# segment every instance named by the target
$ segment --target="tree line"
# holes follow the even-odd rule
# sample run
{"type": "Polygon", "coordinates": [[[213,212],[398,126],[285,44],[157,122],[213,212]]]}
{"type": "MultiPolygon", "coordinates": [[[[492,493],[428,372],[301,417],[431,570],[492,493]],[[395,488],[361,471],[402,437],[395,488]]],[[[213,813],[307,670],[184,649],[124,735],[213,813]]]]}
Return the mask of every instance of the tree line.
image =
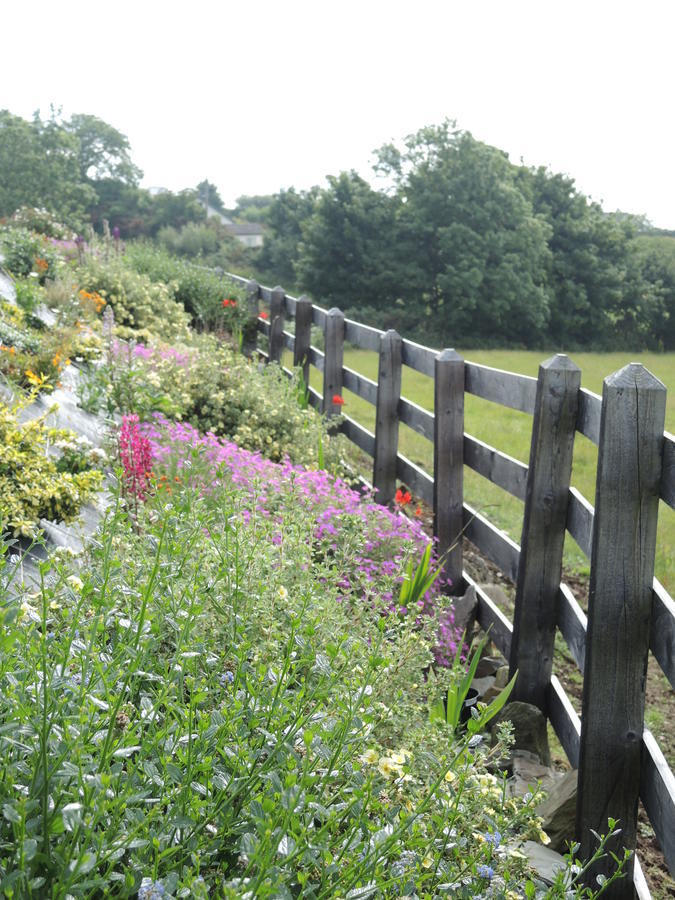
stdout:
{"type": "Polygon", "coordinates": [[[267,209],[268,236],[259,257],[260,273],[339,307],[357,319],[438,345],[551,347],[569,349],[675,349],[675,234],[659,234],[642,218],[619,213],[608,214],[576,189],[572,177],[511,163],[506,154],[446,122],[411,134],[401,145],[387,144],[376,151],[375,171],[384,184],[378,190],[353,171],[329,177],[327,187],[301,192],[286,190],[273,197],[267,209]]]}
{"type": "Polygon", "coordinates": [[[399,143],[388,143],[375,152],[374,186],[352,170],[328,177],[326,186],[299,192],[292,188],[267,196],[240,197],[236,210],[226,211],[235,219],[262,222],[266,227],[264,248],[247,252],[214,220],[205,223],[203,201],[226,213],[216,187],[206,180],[186,191],[153,195],[138,186],[143,173],[132,162],[128,138],[95,116],[75,115],[66,121],[55,111],[44,121],[37,113],[30,122],[0,110],[0,218],[25,205],[46,207],[76,228],[88,223],[100,231],[104,218],[126,238],[152,237],[180,255],[198,257],[207,264],[238,269],[297,292],[307,292],[324,305],[340,307],[350,316],[382,328],[396,327],[401,333],[433,345],[550,347],[560,349],[675,349],[675,233],[658,233],[642,218],[620,213],[609,214],[576,189],[572,177],[512,163],[504,152],[479,141],[450,121],[421,129],[399,143]]]}

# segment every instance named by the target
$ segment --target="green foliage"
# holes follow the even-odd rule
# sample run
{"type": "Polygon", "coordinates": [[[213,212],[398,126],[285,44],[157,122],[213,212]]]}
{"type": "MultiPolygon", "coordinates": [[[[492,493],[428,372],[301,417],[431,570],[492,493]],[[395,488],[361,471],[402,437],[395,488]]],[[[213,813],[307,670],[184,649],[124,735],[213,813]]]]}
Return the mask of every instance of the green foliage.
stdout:
{"type": "Polygon", "coordinates": [[[113,308],[116,323],[124,329],[121,334],[131,333],[148,338],[155,335],[168,340],[186,338],[189,319],[180,302],[176,302],[173,285],[161,283],[133,270],[121,259],[117,258],[107,261],[87,255],[76,274],[82,288],[88,292],[96,292],[113,308]]]}
{"type": "Polygon", "coordinates": [[[125,263],[156,282],[162,282],[172,285],[175,298],[190,314],[194,323],[201,327],[220,328],[223,323],[223,299],[227,296],[238,300],[237,306],[228,308],[226,316],[232,320],[230,325],[235,327],[244,312],[244,292],[228,280],[224,280],[215,273],[195,264],[175,258],[168,251],[146,244],[137,243],[127,248],[125,263]]]}
{"type": "Polygon", "coordinates": [[[79,227],[85,222],[85,209],[96,198],[93,188],[82,180],[78,160],[79,145],[76,136],[67,132],[59,121],[57,113],[53,110],[49,119],[43,121],[37,112],[31,123],[2,109],[0,113],[0,217],[10,215],[21,206],[44,208],[72,226],[79,227]]]}
{"type": "Polygon", "coordinates": [[[34,273],[39,283],[44,284],[48,278],[54,277],[57,264],[57,257],[47,238],[43,235],[36,234],[22,227],[11,227],[2,229],[0,236],[0,248],[3,258],[3,266],[16,277],[25,277],[34,273]]]}
{"type": "Polygon", "coordinates": [[[63,126],[64,130],[75,137],[77,144],[77,160],[82,180],[94,183],[103,179],[111,179],[134,186],[138,185],[143,173],[131,160],[129,142],[126,136],[110,125],[93,115],[75,114],[63,126]]]}
{"type": "Polygon", "coordinates": [[[70,522],[78,515],[82,504],[88,501],[101,486],[103,474],[95,468],[96,459],[85,453],[75,434],[61,430],[57,432],[46,427],[44,416],[24,424],[18,424],[18,414],[23,405],[17,404],[10,407],[0,402],[0,531],[9,531],[16,535],[34,535],[39,519],[70,522]],[[66,454],[59,462],[47,456],[47,444],[60,441],[66,454]]]}

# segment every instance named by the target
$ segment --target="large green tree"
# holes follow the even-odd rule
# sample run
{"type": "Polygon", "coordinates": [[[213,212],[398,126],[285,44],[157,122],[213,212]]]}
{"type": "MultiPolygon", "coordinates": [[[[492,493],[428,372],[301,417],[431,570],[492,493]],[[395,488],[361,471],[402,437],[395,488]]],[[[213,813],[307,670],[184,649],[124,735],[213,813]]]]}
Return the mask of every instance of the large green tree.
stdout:
{"type": "Polygon", "coordinates": [[[314,187],[307,191],[296,191],[292,186],[289,190],[282,190],[274,197],[269,205],[266,219],[267,227],[264,244],[258,254],[256,265],[261,277],[266,280],[281,284],[287,289],[294,289],[298,285],[295,268],[299,257],[299,246],[302,239],[303,224],[312,216],[320,191],[318,187],[314,187]]]}
{"type": "Polygon", "coordinates": [[[111,179],[128,185],[137,186],[144,173],[131,161],[129,139],[112,126],[93,115],[77,114],[62,124],[65,132],[74,136],[77,142],[77,159],[82,180],[93,184],[106,179],[111,179]]]}
{"type": "Polygon", "coordinates": [[[491,342],[516,343],[531,346],[541,342],[547,330],[550,296],[546,276],[550,253],[547,244],[550,228],[518,187],[517,170],[501,151],[475,140],[469,133],[458,130],[448,120],[441,125],[424,128],[405,139],[402,149],[390,143],[378,150],[376,170],[392,184],[400,201],[396,234],[398,255],[406,261],[406,297],[408,303],[417,303],[428,320],[427,331],[438,339],[462,345],[491,342]]]}
{"type": "Polygon", "coordinates": [[[86,209],[96,199],[94,189],[83,180],[78,163],[79,144],[77,138],[62,127],[55,112],[47,120],[42,120],[37,112],[29,122],[3,109],[0,113],[0,216],[8,216],[21,206],[44,207],[61,219],[79,228],[87,219],[86,209]]]}
{"type": "Polygon", "coordinates": [[[303,287],[330,306],[338,306],[350,313],[361,315],[363,309],[376,310],[385,317],[398,295],[395,230],[397,201],[371,188],[362,178],[352,171],[328,178],[329,187],[318,195],[312,215],[302,225],[302,239],[298,247],[297,277],[303,287]]]}

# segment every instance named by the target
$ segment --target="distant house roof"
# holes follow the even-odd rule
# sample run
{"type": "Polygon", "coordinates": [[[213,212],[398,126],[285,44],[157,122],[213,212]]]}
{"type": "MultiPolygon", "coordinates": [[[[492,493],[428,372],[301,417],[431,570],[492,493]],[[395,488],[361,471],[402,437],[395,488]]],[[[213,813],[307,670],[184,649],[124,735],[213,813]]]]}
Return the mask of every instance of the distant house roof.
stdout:
{"type": "Polygon", "coordinates": [[[263,228],[260,224],[252,223],[233,224],[233,223],[228,225],[228,231],[235,236],[254,235],[263,235],[263,228]]]}

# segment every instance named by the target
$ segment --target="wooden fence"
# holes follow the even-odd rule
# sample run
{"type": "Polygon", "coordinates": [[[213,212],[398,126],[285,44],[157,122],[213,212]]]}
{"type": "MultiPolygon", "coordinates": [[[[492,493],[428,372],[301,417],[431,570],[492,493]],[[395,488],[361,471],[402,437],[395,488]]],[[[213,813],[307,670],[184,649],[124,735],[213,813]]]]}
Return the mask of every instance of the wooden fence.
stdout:
{"type": "MultiPolygon", "coordinates": [[[[376,407],[375,435],[347,415],[343,417],[342,432],[373,459],[373,483],[380,503],[392,501],[398,479],[434,508],[434,528],[441,554],[450,548],[445,570],[459,591],[474,582],[462,569],[462,545],[456,538],[463,533],[517,586],[513,624],[478,585],[478,621],[519,674],[513,698],[536,704],[547,715],[573,767],[578,768],[577,833],[583,858],[591,857],[595,842],[590,830],[606,831],[608,815],[621,821],[623,846],[636,847],[638,798],[642,800],[671,873],[675,874],[675,779],[653,735],[644,727],[646,673],[649,650],[675,688],[675,602],[653,575],[659,498],[675,509],[675,439],[664,431],[666,389],[646,368],[633,363],[605,379],[602,398],[580,387],[580,369],[560,353],[540,365],[538,379],[470,363],[452,350],[437,351],[345,318],[340,309],[323,310],[306,298],[294,299],[279,287],[270,289],[234,276],[226,276],[246,286],[250,316],[269,340],[269,351],[258,355],[280,364],[285,347],[293,353],[294,366],[301,366],[308,386],[310,364],[323,374],[323,394],[309,388],[310,403],[328,415],[342,411],[332,400],[346,388],[376,407]],[[464,393],[533,415],[529,466],[464,433],[464,393]],[[525,503],[520,546],[463,501],[464,465],[525,503]],[[563,547],[566,530],[591,560],[588,618],[561,579],[563,547]],[[570,485],[575,432],[583,434],[599,447],[595,507],[570,485]],[[584,678],[582,715],[579,719],[552,668],[556,628],[560,632],[584,678]],[[398,453],[398,432],[401,421],[433,444],[434,476],[398,453]],[[407,366],[433,379],[434,414],[401,396],[401,367],[407,366]],[[380,354],[377,383],[343,365],[343,342],[380,354]],[[324,330],[324,352],[311,345],[312,325],[324,330]],[[257,317],[261,300],[269,307],[268,320],[257,317]],[[285,329],[286,319],[295,319],[294,334],[285,329]]],[[[632,879],[622,879],[607,894],[613,898],[651,896],[636,859],[632,879]]],[[[611,871],[611,860],[606,860],[594,873],[611,871]]]]}

